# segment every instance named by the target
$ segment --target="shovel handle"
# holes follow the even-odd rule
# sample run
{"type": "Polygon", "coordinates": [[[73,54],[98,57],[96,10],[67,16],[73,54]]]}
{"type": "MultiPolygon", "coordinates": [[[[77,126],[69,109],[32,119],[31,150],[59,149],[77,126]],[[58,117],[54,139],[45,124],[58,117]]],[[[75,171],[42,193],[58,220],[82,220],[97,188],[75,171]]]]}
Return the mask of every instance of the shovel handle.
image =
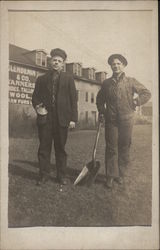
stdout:
{"type": "Polygon", "coordinates": [[[97,133],[96,132],[95,144],[94,144],[92,157],[93,163],[95,160],[95,159],[97,147],[98,142],[100,133],[101,123],[102,122],[98,122],[97,133]]]}

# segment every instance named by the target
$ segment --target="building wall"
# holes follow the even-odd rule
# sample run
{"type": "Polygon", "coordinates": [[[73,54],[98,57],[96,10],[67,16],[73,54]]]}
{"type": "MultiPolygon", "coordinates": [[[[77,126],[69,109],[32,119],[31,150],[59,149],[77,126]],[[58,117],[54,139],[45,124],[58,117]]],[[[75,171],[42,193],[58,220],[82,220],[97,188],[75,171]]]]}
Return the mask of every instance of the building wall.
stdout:
{"type": "Polygon", "coordinates": [[[18,104],[31,105],[32,94],[35,87],[35,81],[37,77],[41,74],[45,73],[45,70],[39,70],[32,67],[24,66],[14,63],[10,63],[9,68],[9,102],[14,104],[18,104]]]}
{"type": "Polygon", "coordinates": [[[78,126],[81,128],[94,128],[96,124],[97,120],[98,114],[96,106],[96,96],[100,87],[101,86],[92,83],[81,81],[83,80],[77,80],[76,78],[75,82],[77,91],[78,91],[78,119],[79,121],[78,126]],[[88,101],[86,101],[86,93],[88,93],[88,101]],[[93,94],[94,95],[94,99],[92,102],[91,100],[93,94]]]}
{"type": "MultiPolygon", "coordinates": [[[[13,62],[10,62],[9,69],[9,130],[10,136],[27,136],[29,137],[36,132],[36,115],[35,111],[32,106],[32,94],[34,90],[36,78],[40,75],[45,73],[47,70],[34,67],[27,66],[13,62]]],[[[96,107],[96,96],[100,86],[96,84],[87,82],[83,80],[75,79],[75,83],[78,95],[78,122],[77,127],[82,129],[87,128],[95,128],[96,123],[98,114],[96,107]],[[86,93],[88,93],[88,101],[86,101],[86,93]],[[91,101],[91,97],[94,96],[94,100],[91,101]]]]}
{"type": "MultiPolygon", "coordinates": [[[[10,61],[9,68],[9,132],[10,136],[25,136],[30,137],[37,132],[36,123],[36,115],[35,111],[32,106],[32,94],[34,90],[35,86],[35,82],[37,77],[45,73],[47,69],[18,63],[10,61]]],[[[83,76],[83,80],[75,76],[75,83],[77,91],[78,97],[78,121],[77,128],[84,129],[88,129],[95,128],[98,118],[98,113],[96,105],[96,97],[99,90],[101,86],[101,84],[92,80],[87,79],[85,80],[83,76]]],[[[152,116],[152,106],[148,106],[149,104],[142,106],[135,111],[140,115],[148,116],[152,116]]]]}
{"type": "Polygon", "coordinates": [[[20,64],[10,62],[9,67],[9,132],[10,136],[31,136],[34,132],[35,134],[36,120],[36,114],[31,104],[32,104],[31,99],[32,101],[32,94],[34,90],[36,78],[40,75],[45,73],[47,71],[45,70],[31,67],[22,65],[20,64]]]}

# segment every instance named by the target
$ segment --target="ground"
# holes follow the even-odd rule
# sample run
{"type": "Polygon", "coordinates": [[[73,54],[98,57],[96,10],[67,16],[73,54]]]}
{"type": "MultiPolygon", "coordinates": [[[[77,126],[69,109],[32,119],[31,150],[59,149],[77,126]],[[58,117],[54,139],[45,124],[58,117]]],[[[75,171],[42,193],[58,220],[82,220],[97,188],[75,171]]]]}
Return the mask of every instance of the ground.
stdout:
{"type": "Polygon", "coordinates": [[[55,182],[54,151],[52,154],[52,175],[49,182],[40,187],[35,185],[38,174],[37,154],[38,140],[36,136],[30,139],[18,138],[10,138],[9,159],[9,192],[8,213],[9,227],[46,226],[126,226],[143,225],[147,226],[151,225],[152,175],[152,143],[151,141],[152,129],[151,125],[134,125],[133,138],[131,150],[131,161],[125,179],[125,184],[120,186],[115,182],[113,190],[108,190],[105,185],[104,154],[105,146],[103,129],[102,129],[98,146],[97,155],[97,159],[101,162],[101,167],[95,183],[89,187],[85,185],[75,186],[72,184],[85,164],[91,160],[91,155],[96,131],[80,131],[70,132],[66,148],[68,155],[68,169],[67,169],[69,184],[60,191],[60,186],[55,182]]]}

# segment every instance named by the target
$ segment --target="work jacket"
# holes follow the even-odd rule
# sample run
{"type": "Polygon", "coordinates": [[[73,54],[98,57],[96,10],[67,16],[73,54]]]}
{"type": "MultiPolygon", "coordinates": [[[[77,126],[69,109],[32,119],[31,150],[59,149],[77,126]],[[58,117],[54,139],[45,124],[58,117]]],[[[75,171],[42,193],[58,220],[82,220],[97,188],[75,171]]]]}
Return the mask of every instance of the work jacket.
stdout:
{"type": "Polygon", "coordinates": [[[100,90],[97,95],[96,104],[97,104],[97,108],[100,114],[104,114],[107,121],[113,121],[119,119],[121,120],[126,119],[133,117],[136,106],[139,106],[144,104],[150,99],[151,95],[150,91],[143,85],[136,80],[135,78],[127,77],[126,78],[125,73],[122,73],[119,79],[116,79],[113,75],[111,78],[107,79],[104,81],[100,90]],[[134,104],[133,99],[135,94],[137,94],[136,101],[136,105],[134,104]]]}
{"type": "MultiPolygon", "coordinates": [[[[70,121],[78,122],[77,121],[78,116],[77,107],[77,94],[74,81],[72,75],[66,72],[60,72],[58,87],[57,98],[56,103],[56,107],[59,123],[62,126],[68,126],[70,121]]],[[[41,103],[45,106],[48,112],[51,112],[53,103],[52,104],[53,96],[53,86],[52,77],[53,73],[50,69],[46,74],[38,77],[36,81],[35,88],[32,97],[32,103],[34,108],[41,103]]]]}

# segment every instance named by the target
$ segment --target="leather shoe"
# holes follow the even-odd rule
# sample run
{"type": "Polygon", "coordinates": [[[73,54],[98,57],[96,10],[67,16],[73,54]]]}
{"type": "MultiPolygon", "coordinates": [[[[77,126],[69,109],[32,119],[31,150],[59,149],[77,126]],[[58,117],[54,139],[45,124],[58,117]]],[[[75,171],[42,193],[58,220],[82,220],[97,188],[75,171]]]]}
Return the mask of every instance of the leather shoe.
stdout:
{"type": "Polygon", "coordinates": [[[60,177],[62,178],[57,178],[58,183],[62,185],[67,185],[67,180],[63,177],[64,178],[60,177]]]}
{"type": "Polygon", "coordinates": [[[112,188],[113,186],[113,178],[111,177],[107,177],[106,185],[108,188],[112,188]]]}
{"type": "Polygon", "coordinates": [[[42,176],[40,176],[37,181],[36,185],[40,186],[41,185],[46,183],[49,179],[50,178],[46,175],[42,176]]]}

